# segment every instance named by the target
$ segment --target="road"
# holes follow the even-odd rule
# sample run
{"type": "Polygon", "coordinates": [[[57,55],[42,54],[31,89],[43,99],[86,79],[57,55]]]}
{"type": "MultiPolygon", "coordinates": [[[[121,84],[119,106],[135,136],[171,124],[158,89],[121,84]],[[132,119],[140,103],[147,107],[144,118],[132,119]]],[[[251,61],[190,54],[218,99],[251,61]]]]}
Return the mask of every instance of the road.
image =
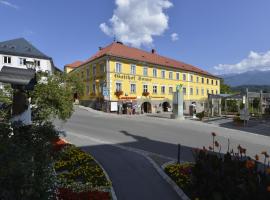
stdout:
{"type": "Polygon", "coordinates": [[[177,152],[177,144],[180,143],[182,148],[181,160],[191,161],[192,157],[191,148],[197,148],[207,147],[212,144],[211,131],[217,134],[216,138],[222,146],[222,152],[226,152],[228,145],[228,137],[230,140],[230,148],[236,148],[239,143],[247,149],[247,155],[254,156],[264,150],[270,151],[270,137],[252,134],[251,133],[228,129],[201,122],[188,120],[182,121],[142,116],[121,116],[99,112],[89,109],[89,111],[76,107],[75,112],[71,118],[63,127],[67,133],[67,139],[77,145],[92,153],[101,163],[111,177],[114,184],[116,184],[116,193],[119,199],[165,199],[163,195],[172,195],[166,199],[177,199],[171,190],[167,187],[166,183],[154,184],[159,181],[158,174],[153,171],[143,158],[134,153],[121,150],[113,146],[114,144],[123,146],[136,148],[170,157],[176,158],[177,152]],[[140,197],[140,192],[136,191],[136,184],[141,184],[137,190],[144,190],[140,197]],[[130,194],[134,194],[134,198],[126,197],[130,194]],[[138,176],[145,181],[140,182],[138,176]],[[157,195],[151,196],[154,191],[157,195]],[[132,187],[126,185],[131,183],[132,187]],[[165,188],[163,191],[159,188],[165,188]],[[142,165],[135,163],[143,163],[142,165]],[[134,181],[133,184],[130,180],[134,181]],[[142,188],[148,188],[147,190],[142,188]]]}

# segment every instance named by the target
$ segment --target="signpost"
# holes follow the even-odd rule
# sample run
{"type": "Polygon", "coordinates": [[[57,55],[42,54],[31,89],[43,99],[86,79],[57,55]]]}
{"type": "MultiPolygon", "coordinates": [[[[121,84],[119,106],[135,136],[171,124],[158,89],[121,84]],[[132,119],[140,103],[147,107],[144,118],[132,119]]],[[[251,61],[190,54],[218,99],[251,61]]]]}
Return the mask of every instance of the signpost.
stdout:
{"type": "Polygon", "coordinates": [[[108,97],[109,95],[109,89],[107,87],[103,87],[103,91],[102,92],[104,97],[108,97]]]}

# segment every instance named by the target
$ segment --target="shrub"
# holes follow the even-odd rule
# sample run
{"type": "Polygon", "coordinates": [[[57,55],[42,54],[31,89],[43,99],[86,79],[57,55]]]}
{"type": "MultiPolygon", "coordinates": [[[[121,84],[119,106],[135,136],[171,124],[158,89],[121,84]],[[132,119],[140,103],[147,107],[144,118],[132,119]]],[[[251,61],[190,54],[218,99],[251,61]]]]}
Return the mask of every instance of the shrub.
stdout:
{"type": "Polygon", "coordinates": [[[8,124],[0,124],[0,189],[0,199],[4,200],[15,199],[25,200],[34,199],[54,199],[55,183],[56,178],[53,172],[51,155],[52,153],[52,148],[51,141],[58,137],[58,133],[56,132],[51,124],[47,124],[40,126],[24,126],[24,127],[15,125],[11,126],[8,124]]]}
{"type": "Polygon", "coordinates": [[[246,155],[246,149],[238,145],[236,153],[232,150],[230,150],[230,143],[228,139],[228,152],[224,155],[220,153],[221,146],[216,139],[216,134],[212,132],[213,144],[209,146],[209,152],[204,146],[202,150],[197,149],[193,151],[194,155],[195,164],[189,166],[188,170],[182,170],[186,168],[186,164],[181,165],[177,164],[173,164],[166,167],[165,171],[177,184],[180,187],[188,194],[191,199],[210,200],[228,200],[232,199],[239,200],[270,200],[270,167],[266,165],[269,160],[269,154],[265,151],[261,152],[264,159],[264,163],[263,167],[258,161],[260,156],[256,155],[254,160],[247,156],[246,155]],[[215,147],[218,151],[218,153],[215,152],[215,147]]]}
{"type": "Polygon", "coordinates": [[[203,110],[201,113],[197,113],[196,115],[197,119],[198,117],[200,121],[201,120],[204,118],[205,114],[205,112],[203,110]]]}

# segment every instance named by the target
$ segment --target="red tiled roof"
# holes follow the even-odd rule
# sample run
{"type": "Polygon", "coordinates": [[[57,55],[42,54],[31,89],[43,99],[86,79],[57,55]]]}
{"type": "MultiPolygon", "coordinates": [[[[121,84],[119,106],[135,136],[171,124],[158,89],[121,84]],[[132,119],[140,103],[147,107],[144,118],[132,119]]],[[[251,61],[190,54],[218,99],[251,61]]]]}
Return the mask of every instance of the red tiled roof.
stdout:
{"type": "Polygon", "coordinates": [[[83,62],[81,61],[76,61],[70,64],[65,65],[66,67],[75,68],[79,67],[82,63],[83,65],[83,62]]]}
{"type": "Polygon", "coordinates": [[[173,59],[158,55],[158,54],[150,52],[143,51],[143,50],[131,47],[115,42],[102,49],[83,63],[82,64],[82,65],[87,63],[100,57],[107,55],[112,56],[129,59],[145,62],[162,66],[166,67],[170,67],[187,71],[195,72],[200,74],[209,75],[207,76],[217,77],[210,73],[199,68],[173,59]]]}

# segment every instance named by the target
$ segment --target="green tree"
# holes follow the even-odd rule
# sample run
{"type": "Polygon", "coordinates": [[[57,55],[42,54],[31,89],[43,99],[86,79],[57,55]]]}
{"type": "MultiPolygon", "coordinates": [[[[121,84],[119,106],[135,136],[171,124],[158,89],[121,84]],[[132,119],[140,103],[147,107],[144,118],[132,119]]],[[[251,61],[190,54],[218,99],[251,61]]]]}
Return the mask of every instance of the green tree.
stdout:
{"type": "Polygon", "coordinates": [[[224,79],[221,79],[220,84],[220,93],[223,94],[231,94],[232,92],[231,87],[228,85],[224,83],[224,79]]]}
{"type": "Polygon", "coordinates": [[[79,95],[83,94],[84,89],[84,85],[81,80],[77,77],[73,75],[60,74],[56,74],[49,76],[43,73],[37,75],[38,83],[35,87],[34,91],[30,93],[31,99],[31,103],[33,106],[33,121],[40,122],[44,123],[45,121],[49,121],[55,118],[60,118],[58,119],[65,120],[70,118],[73,112],[73,106],[74,98],[73,100],[74,93],[78,93],[79,95]]]}
{"type": "Polygon", "coordinates": [[[10,85],[11,84],[5,84],[3,89],[0,90],[0,102],[2,105],[0,106],[4,106],[0,109],[0,120],[5,121],[9,119],[10,117],[10,108],[12,101],[12,89],[10,85]]]}

